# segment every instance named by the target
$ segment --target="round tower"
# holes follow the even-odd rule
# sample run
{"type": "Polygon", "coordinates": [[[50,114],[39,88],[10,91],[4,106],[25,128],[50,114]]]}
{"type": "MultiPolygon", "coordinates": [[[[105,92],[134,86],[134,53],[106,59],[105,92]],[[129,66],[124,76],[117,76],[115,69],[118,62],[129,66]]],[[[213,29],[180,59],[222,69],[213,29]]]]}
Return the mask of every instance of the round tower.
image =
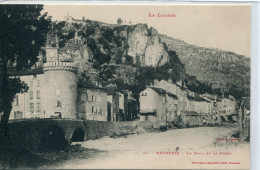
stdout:
{"type": "Polygon", "coordinates": [[[52,117],[56,117],[76,119],[77,117],[77,102],[76,104],[77,96],[77,71],[78,69],[74,63],[64,62],[59,61],[58,51],[56,47],[46,47],[46,56],[47,62],[43,65],[44,75],[44,82],[42,92],[44,113],[46,118],[52,117]]]}

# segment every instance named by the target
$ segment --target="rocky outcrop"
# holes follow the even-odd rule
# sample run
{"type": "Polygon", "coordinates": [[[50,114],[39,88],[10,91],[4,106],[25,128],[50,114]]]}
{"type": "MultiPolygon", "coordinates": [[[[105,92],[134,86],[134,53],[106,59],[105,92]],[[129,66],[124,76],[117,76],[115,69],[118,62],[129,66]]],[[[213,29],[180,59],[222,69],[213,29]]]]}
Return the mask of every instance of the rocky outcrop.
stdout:
{"type": "Polygon", "coordinates": [[[133,57],[134,63],[135,64],[141,63],[140,64],[140,65],[145,66],[155,66],[162,65],[169,61],[168,54],[163,44],[160,40],[157,30],[153,28],[148,29],[147,25],[143,24],[139,24],[134,27],[133,31],[129,32],[128,36],[128,40],[127,42],[129,46],[128,53],[128,55],[133,57]]]}
{"type": "Polygon", "coordinates": [[[103,58],[105,57],[109,57],[110,63],[113,64],[133,64],[141,66],[159,66],[164,64],[169,61],[169,57],[168,52],[165,46],[162,42],[156,29],[152,28],[148,28],[147,24],[127,25],[103,25],[99,23],[95,22],[89,21],[83,24],[82,20],[82,24],[78,23],[66,23],[60,24],[60,28],[58,28],[62,34],[59,38],[63,41],[64,47],[62,55],[67,56],[63,53],[69,54],[76,62],[84,61],[84,62],[96,57],[101,54],[103,58]]]}
{"type": "Polygon", "coordinates": [[[151,35],[148,40],[147,45],[146,51],[145,54],[145,65],[152,66],[162,65],[168,62],[169,61],[169,57],[168,52],[161,41],[158,34],[157,30],[153,28],[150,29],[151,35]]]}

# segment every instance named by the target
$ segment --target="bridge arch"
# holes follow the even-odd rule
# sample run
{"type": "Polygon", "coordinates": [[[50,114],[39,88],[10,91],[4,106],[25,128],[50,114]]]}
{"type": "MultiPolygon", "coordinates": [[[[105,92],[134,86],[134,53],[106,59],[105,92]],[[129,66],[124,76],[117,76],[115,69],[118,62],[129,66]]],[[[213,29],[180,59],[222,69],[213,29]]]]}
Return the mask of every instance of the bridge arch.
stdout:
{"type": "Polygon", "coordinates": [[[76,129],[75,129],[73,133],[70,141],[73,142],[80,142],[85,140],[85,132],[82,128],[78,128],[76,129]]]}
{"type": "Polygon", "coordinates": [[[51,125],[53,126],[49,126],[45,129],[43,131],[41,136],[39,150],[42,151],[51,151],[58,150],[62,149],[68,145],[68,141],[66,140],[64,131],[57,125],[51,125]]]}

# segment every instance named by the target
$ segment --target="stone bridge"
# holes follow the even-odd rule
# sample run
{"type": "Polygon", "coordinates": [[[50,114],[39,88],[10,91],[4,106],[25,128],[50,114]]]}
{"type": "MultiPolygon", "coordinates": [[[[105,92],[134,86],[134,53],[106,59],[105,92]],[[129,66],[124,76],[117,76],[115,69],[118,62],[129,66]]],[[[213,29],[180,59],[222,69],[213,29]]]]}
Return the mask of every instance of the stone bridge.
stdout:
{"type": "Polygon", "coordinates": [[[9,135],[13,142],[35,151],[40,151],[60,149],[60,148],[73,142],[83,141],[100,138],[104,136],[109,136],[113,134],[115,127],[112,122],[88,121],[69,119],[25,119],[21,120],[9,120],[9,135]]]}

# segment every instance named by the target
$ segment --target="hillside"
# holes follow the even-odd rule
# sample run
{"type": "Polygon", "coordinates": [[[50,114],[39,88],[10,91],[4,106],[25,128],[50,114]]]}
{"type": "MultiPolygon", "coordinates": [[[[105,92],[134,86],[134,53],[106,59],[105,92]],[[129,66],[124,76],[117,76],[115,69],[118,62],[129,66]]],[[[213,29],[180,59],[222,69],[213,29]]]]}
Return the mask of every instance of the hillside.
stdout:
{"type": "Polygon", "coordinates": [[[157,30],[153,28],[148,28],[146,24],[128,25],[119,25],[121,24],[111,25],[93,21],[87,20],[85,21],[68,21],[54,22],[52,32],[56,32],[59,40],[59,56],[62,61],[72,61],[78,64],[79,68],[79,72],[82,76],[89,77],[90,81],[95,81],[102,84],[102,86],[115,86],[126,89],[133,88],[141,90],[148,84],[152,83],[154,78],[171,78],[176,81],[180,79],[184,79],[186,74],[184,65],[180,61],[175,52],[170,50],[161,42],[157,30]],[[149,73],[148,80],[143,80],[140,75],[141,75],[148,70],[153,72],[153,74],[149,73]],[[137,80],[139,76],[141,80],[137,80]]]}
{"type": "Polygon", "coordinates": [[[166,43],[169,48],[177,53],[178,56],[182,63],[185,65],[187,73],[191,74],[197,77],[198,80],[212,84],[212,88],[220,88],[226,91],[236,88],[243,91],[244,95],[249,95],[250,83],[250,59],[244,56],[235,54],[235,53],[213,48],[207,48],[191,45],[181,40],[175,39],[164,35],[160,35],[161,41],[166,43]]]}
{"type": "Polygon", "coordinates": [[[238,97],[245,95],[250,95],[247,92],[249,88],[250,69],[250,60],[244,57],[236,54],[215,49],[211,49],[190,45],[182,41],[159,34],[157,30],[153,28],[149,28],[146,24],[129,25],[113,24],[107,24],[95,21],[87,20],[69,20],[58,22],[54,22],[53,32],[57,32],[59,43],[59,55],[61,60],[68,61],[72,61],[78,64],[79,68],[79,74],[103,86],[114,86],[121,89],[127,89],[135,91],[136,95],[156,78],[161,79],[173,78],[173,81],[184,80],[189,88],[198,93],[212,92],[221,93],[221,90],[238,97]]]}

